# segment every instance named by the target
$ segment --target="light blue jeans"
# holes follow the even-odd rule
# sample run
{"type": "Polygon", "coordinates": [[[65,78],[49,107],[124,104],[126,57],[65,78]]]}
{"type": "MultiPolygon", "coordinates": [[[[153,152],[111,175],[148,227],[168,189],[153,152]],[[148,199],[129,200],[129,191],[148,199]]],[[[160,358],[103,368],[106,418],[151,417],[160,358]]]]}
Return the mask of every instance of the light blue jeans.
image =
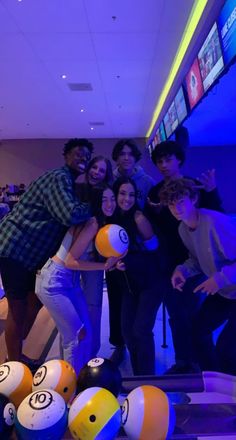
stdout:
{"type": "Polygon", "coordinates": [[[100,348],[101,344],[101,321],[102,311],[103,289],[103,283],[104,271],[81,271],[81,284],[88,307],[89,315],[92,328],[92,352],[91,350],[92,357],[96,357],[100,348]]]}
{"type": "Polygon", "coordinates": [[[37,275],[36,282],[36,294],[48,310],[55,322],[61,337],[63,352],[63,358],[72,365],[78,375],[81,368],[91,359],[92,333],[87,304],[80,286],[80,272],[74,270],[68,269],[49,259],[37,275]],[[80,339],[79,334],[82,327],[85,331],[84,339],[80,339]]]}

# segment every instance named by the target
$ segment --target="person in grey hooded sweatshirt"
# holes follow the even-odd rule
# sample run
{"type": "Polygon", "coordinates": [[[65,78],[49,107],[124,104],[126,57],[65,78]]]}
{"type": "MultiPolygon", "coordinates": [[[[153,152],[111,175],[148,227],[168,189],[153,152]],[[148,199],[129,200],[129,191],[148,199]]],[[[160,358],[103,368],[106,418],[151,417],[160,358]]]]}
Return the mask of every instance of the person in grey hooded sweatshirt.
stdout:
{"type": "Polygon", "coordinates": [[[131,139],[124,139],[118,141],[115,145],[112,152],[112,158],[116,163],[116,167],[113,172],[114,180],[116,180],[121,177],[127,177],[132,178],[136,186],[138,192],[137,194],[138,198],[137,200],[140,208],[143,209],[147,200],[147,196],[150,190],[156,183],[152,177],[145,173],[145,172],[141,166],[137,165],[137,163],[140,159],[142,155],[138,147],[135,142],[131,139]]]}

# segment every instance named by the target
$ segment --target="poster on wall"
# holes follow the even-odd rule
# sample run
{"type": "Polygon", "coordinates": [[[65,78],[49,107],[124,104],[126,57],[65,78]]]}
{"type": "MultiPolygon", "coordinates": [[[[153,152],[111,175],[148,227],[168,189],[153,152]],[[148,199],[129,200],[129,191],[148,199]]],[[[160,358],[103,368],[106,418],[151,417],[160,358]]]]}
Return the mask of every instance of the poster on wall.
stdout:
{"type": "Polygon", "coordinates": [[[183,89],[182,85],[176,95],[174,100],[179,124],[184,120],[187,115],[187,109],[184,94],[183,89]]]}
{"type": "Polygon", "coordinates": [[[203,95],[204,94],[204,90],[201,76],[199,66],[198,59],[196,58],[189,71],[185,78],[186,82],[187,92],[189,101],[190,109],[191,109],[196,105],[203,95]]]}
{"type": "Polygon", "coordinates": [[[223,53],[225,64],[228,64],[236,55],[236,0],[227,0],[219,15],[218,24],[220,34],[222,42],[223,53]]]}
{"type": "Polygon", "coordinates": [[[216,23],[215,22],[205,41],[201,49],[198,54],[198,58],[201,76],[202,78],[204,90],[205,91],[212,85],[215,80],[219,75],[223,69],[224,65],[222,53],[220,43],[218,31],[216,23]]]}
{"type": "Polygon", "coordinates": [[[163,121],[162,121],[159,127],[159,131],[161,143],[162,142],[166,140],[166,137],[164,125],[163,121]]]}
{"type": "Polygon", "coordinates": [[[165,130],[167,138],[172,134],[177,127],[178,125],[178,118],[176,109],[175,102],[173,101],[168,110],[164,118],[164,120],[165,130]]]}

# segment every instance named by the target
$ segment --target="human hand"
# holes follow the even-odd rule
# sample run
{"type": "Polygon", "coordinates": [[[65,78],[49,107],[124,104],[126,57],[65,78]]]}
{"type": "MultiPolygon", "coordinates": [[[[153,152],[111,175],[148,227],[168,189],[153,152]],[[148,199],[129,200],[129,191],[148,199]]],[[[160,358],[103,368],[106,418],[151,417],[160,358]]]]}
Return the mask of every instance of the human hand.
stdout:
{"type": "Polygon", "coordinates": [[[207,171],[201,174],[200,178],[197,179],[201,182],[201,183],[204,189],[208,192],[209,192],[215,189],[216,187],[215,169],[208,169],[207,171]]]}
{"type": "Polygon", "coordinates": [[[105,263],[104,269],[105,271],[109,271],[115,269],[116,267],[117,262],[119,261],[120,257],[111,257],[107,258],[107,259],[105,263]]]}
{"type": "Polygon", "coordinates": [[[171,278],[171,282],[173,287],[174,288],[180,291],[182,291],[186,280],[181,271],[177,270],[175,270],[171,278]]]}
{"type": "Polygon", "coordinates": [[[209,278],[195,288],[193,292],[195,293],[201,291],[202,293],[206,293],[208,295],[214,295],[219,289],[219,288],[214,278],[212,277],[209,278]]]}
{"type": "Polygon", "coordinates": [[[117,269],[121,271],[125,271],[126,270],[125,263],[121,260],[119,260],[116,264],[116,269],[117,269]]]}
{"type": "Polygon", "coordinates": [[[112,257],[107,258],[106,263],[105,261],[105,266],[104,270],[114,270],[116,268],[116,264],[123,258],[127,255],[128,251],[128,248],[124,253],[117,257],[112,256],[112,257]]]}

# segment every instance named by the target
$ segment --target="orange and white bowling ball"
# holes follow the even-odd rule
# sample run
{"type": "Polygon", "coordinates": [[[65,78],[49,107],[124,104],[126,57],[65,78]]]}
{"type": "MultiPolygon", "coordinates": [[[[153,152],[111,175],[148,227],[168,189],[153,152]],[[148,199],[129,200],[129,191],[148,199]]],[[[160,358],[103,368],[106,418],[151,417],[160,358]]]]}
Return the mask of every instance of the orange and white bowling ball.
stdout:
{"type": "Polygon", "coordinates": [[[127,251],[129,244],[129,240],[128,235],[124,228],[118,225],[114,224],[109,224],[99,229],[95,239],[95,245],[97,250],[99,254],[107,258],[112,257],[120,257],[123,253],[127,251]]]}
{"type": "Polygon", "coordinates": [[[122,406],[122,425],[127,435],[130,440],[138,440],[142,439],[149,440],[165,440],[171,436],[174,430],[175,424],[175,414],[174,409],[166,393],[154,386],[148,385],[144,385],[134,389],[129,393],[122,406]]]}
{"type": "Polygon", "coordinates": [[[64,399],[66,403],[74,396],[76,389],[76,374],[72,366],[68,362],[61,360],[54,359],[46,362],[40,366],[34,375],[33,379],[32,390],[35,391],[45,389],[50,389],[55,391],[61,395],[64,399]]]}
{"type": "Polygon", "coordinates": [[[30,393],[31,393],[32,387],[33,376],[30,370],[27,366],[20,362],[16,361],[10,361],[0,365],[0,392],[7,397],[15,406],[17,408],[25,397],[30,393]]]}

